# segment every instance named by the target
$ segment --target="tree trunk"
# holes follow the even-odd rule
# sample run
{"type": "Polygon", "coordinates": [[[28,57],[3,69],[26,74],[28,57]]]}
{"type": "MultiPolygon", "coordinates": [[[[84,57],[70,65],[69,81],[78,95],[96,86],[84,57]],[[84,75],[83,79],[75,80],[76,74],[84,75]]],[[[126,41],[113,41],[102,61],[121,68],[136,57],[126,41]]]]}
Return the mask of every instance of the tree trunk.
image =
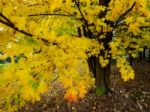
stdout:
{"type": "MultiPolygon", "coordinates": [[[[106,67],[102,67],[99,61],[99,56],[96,60],[96,92],[99,94],[105,94],[109,92],[110,90],[110,77],[111,61],[111,54],[109,54],[109,58],[107,57],[106,59],[110,60],[109,61],[108,65],[106,67]]],[[[104,44],[105,50],[101,50],[100,55],[100,56],[105,57],[105,52],[108,51],[108,53],[111,49],[109,45],[109,42],[111,42],[113,34],[112,32],[107,32],[106,36],[107,37],[102,40],[99,41],[102,41],[104,44]]]]}
{"type": "MultiPolygon", "coordinates": [[[[109,60],[109,64],[105,67],[102,67],[99,61],[99,57],[96,58],[96,93],[99,94],[103,95],[104,94],[108,93],[110,90],[110,75],[111,63],[111,54],[109,54],[110,56],[109,58],[106,58],[109,60]]],[[[104,43],[104,47],[105,49],[100,52],[100,55],[104,57],[105,57],[105,53],[106,51],[110,51],[109,42],[111,42],[113,34],[112,32],[107,32],[106,34],[106,38],[102,39],[98,39],[99,43],[101,44],[102,41],[104,43]]],[[[107,7],[109,2],[111,1],[109,0],[99,0],[99,5],[102,5],[107,7]]],[[[106,14],[105,10],[104,12],[99,14],[99,18],[101,18],[105,16],[106,14]]],[[[110,21],[106,21],[106,24],[110,24],[108,25],[113,26],[113,23],[110,21]]],[[[102,34],[103,32],[104,31],[99,32],[102,34]]]]}
{"type": "Polygon", "coordinates": [[[133,62],[133,58],[130,54],[129,57],[129,62],[132,67],[133,62]]]}
{"type": "Polygon", "coordinates": [[[110,78],[111,62],[111,58],[109,59],[109,63],[106,67],[102,67],[100,63],[99,62],[99,57],[97,57],[93,56],[89,58],[88,61],[89,68],[90,72],[92,72],[96,80],[96,93],[101,95],[106,94],[111,91],[110,86],[110,78]]]}
{"type": "Polygon", "coordinates": [[[88,64],[90,72],[94,74],[93,75],[96,79],[96,56],[91,56],[88,60],[88,64]]]}
{"type": "Polygon", "coordinates": [[[139,52],[139,59],[141,62],[143,57],[142,56],[142,52],[139,52]]]}
{"type": "Polygon", "coordinates": [[[144,47],[143,54],[143,58],[147,57],[146,56],[145,54],[146,52],[146,47],[144,47]]]}
{"type": "Polygon", "coordinates": [[[149,47],[148,54],[148,60],[150,63],[150,49],[149,47]]]}
{"type": "MultiPolygon", "coordinates": [[[[94,56],[89,58],[88,61],[90,71],[93,72],[94,76],[96,80],[96,93],[101,94],[101,95],[104,94],[108,93],[110,90],[110,76],[111,60],[111,54],[109,54],[110,56],[110,58],[106,58],[109,60],[109,64],[105,67],[102,67],[99,61],[99,57],[94,56]]],[[[110,51],[109,42],[111,42],[113,34],[112,32],[107,32],[106,37],[107,38],[102,39],[98,39],[99,43],[103,42],[104,44],[105,50],[100,51],[100,55],[104,57],[105,57],[105,53],[106,51],[110,51]]],[[[83,26],[82,25],[84,36],[87,36],[89,38],[93,38],[92,34],[91,36],[91,31],[88,30],[83,26]]],[[[110,1],[111,0],[99,0],[99,5],[107,6],[110,1]]],[[[104,12],[99,14],[100,15],[99,18],[101,18],[105,16],[106,14],[105,10],[104,12]]],[[[113,25],[113,23],[109,21],[107,21],[105,22],[111,26],[113,25]]],[[[101,32],[100,33],[100,34],[104,32],[103,31],[101,32]]]]}
{"type": "Polygon", "coordinates": [[[97,58],[96,61],[97,66],[96,67],[96,93],[102,95],[108,93],[110,90],[110,74],[111,62],[109,62],[109,63],[106,67],[102,67],[99,62],[99,58],[97,58]]]}

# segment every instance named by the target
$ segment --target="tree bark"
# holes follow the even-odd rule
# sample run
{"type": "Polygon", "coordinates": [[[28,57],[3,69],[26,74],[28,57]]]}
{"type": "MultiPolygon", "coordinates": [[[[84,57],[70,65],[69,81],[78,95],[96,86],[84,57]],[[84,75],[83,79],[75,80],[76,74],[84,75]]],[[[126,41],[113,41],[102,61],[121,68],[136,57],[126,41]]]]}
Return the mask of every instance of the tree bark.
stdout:
{"type": "MultiPolygon", "coordinates": [[[[109,60],[109,63],[106,67],[102,67],[99,61],[99,57],[96,58],[96,91],[97,93],[103,95],[101,94],[105,94],[109,92],[110,90],[110,77],[111,61],[111,54],[109,54],[110,56],[109,58],[105,58],[109,60]]],[[[110,51],[109,42],[111,42],[113,34],[112,32],[107,32],[106,37],[104,39],[100,39],[98,40],[101,45],[101,41],[102,42],[104,43],[104,47],[105,49],[100,52],[100,56],[105,57],[105,51],[110,51]]],[[[99,0],[99,5],[102,5],[107,7],[109,2],[111,1],[109,0],[99,0]]],[[[99,15],[100,18],[105,16],[106,14],[106,12],[103,13],[99,15]]],[[[106,21],[107,24],[110,24],[111,27],[113,25],[113,23],[106,21]]],[[[99,33],[102,34],[103,34],[103,30],[102,32],[99,33]]]]}
{"type": "MultiPolygon", "coordinates": [[[[110,56],[109,58],[105,58],[109,60],[109,64],[105,67],[102,67],[99,61],[99,55],[98,57],[94,56],[90,57],[88,60],[89,69],[93,74],[96,80],[96,93],[101,94],[101,95],[106,94],[110,91],[111,91],[110,86],[110,78],[111,62],[111,54],[109,54],[110,56]]],[[[101,41],[105,42],[104,43],[105,50],[109,51],[110,49],[109,45],[108,45],[109,43],[112,39],[112,32],[108,32],[105,39],[101,41]]],[[[105,56],[105,52],[104,50],[100,52],[100,56],[106,57],[105,56]]]]}
{"type": "MultiPolygon", "coordinates": [[[[110,77],[111,61],[111,54],[109,54],[110,56],[109,58],[105,58],[109,60],[109,64],[105,67],[102,67],[99,61],[99,55],[98,57],[94,56],[90,57],[87,61],[88,61],[89,69],[94,75],[94,76],[96,80],[96,92],[99,94],[105,94],[109,92],[110,90],[110,77]]],[[[98,39],[99,43],[103,42],[104,44],[105,50],[101,51],[100,50],[100,55],[104,57],[105,57],[105,51],[110,51],[109,43],[112,39],[113,33],[111,32],[107,32],[106,37],[107,38],[102,39],[98,39]]],[[[83,25],[82,27],[83,35],[88,38],[94,38],[91,33],[93,33],[90,30],[86,29],[87,28],[83,25]]],[[[110,1],[111,0],[99,0],[99,5],[107,6],[110,1]]],[[[99,15],[101,16],[98,18],[104,17],[106,14],[106,12],[103,13],[99,15]]],[[[106,22],[106,23],[112,25],[112,23],[107,21],[106,22]]],[[[101,33],[100,31],[100,35],[102,33],[103,35],[103,31],[101,33]]],[[[79,30],[78,32],[80,33],[79,30]]]]}
{"type": "Polygon", "coordinates": [[[96,93],[103,95],[103,94],[107,94],[110,90],[110,74],[111,66],[111,62],[109,62],[109,63],[106,67],[102,67],[99,62],[99,58],[97,58],[96,63],[97,64],[96,69],[96,93]]]}
{"type": "Polygon", "coordinates": [[[139,61],[142,61],[143,57],[142,56],[142,52],[139,52],[139,61]]]}
{"type": "Polygon", "coordinates": [[[150,49],[149,47],[148,54],[148,62],[150,62],[150,49]]]}
{"type": "Polygon", "coordinates": [[[95,78],[96,78],[96,56],[91,56],[88,60],[88,64],[90,72],[92,73],[95,78]]]}
{"type": "MultiPolygon", "coordinates": [[[[111,63],[111,54],[108,55],[110,55],[109,59],[108,56],[106,59],[110,60],[109,61],[108,65],[106,67],[102,67],[100,64],[99,60],[99,56],[96,60],[96,92],[99,94],[107,94],[110,90],[111,92],[110,85],[110,77],[111,63]]],[[[109,51],[112,49],[109,47],[109,43],[112,39],[113,34],[112,32],[108,32],[106,35],[106,39],[105,37],[104,40],[101,41],[104,43],[105,50],[103,50],[100,52],[100,56],[105,57],[105,51],[109,51]]]]}
{"type": "Polygon", "coordinates": [[[132,67],[133,64],[133,58],[130,54],[129,56],[129,62],[132,67]]]}
{"type": "Polygon", "coordinates": [[[145,58],[146,57],[145,52],[146,54],[146,47],[145,45],[143,52],[143,58],[145,58]]]}

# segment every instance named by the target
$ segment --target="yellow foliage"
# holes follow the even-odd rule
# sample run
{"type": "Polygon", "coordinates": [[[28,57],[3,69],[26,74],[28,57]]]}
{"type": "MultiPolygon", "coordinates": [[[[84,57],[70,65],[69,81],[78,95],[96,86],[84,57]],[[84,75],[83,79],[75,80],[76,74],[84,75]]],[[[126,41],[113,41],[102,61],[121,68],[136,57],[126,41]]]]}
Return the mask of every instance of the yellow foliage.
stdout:
{"type": "Polygon", "coordinates": [[[46,83],[43,81],[42,80],[39,84],[37,91],[41,94],[46,92],[48,88],[46,83]]]}
{"type": "Polygon", "coordinates": [[[66,99],[71,103],[78,101],[77,100],[77,92],[74,88],[70,88],[72,89],[69,89],[66,93],[64,97],[66,99]]]}
{"type": "Polygon", "coordinates": [[[99,56],[99,61],[102,67],[106,67],[109,62],[109,60],[107,59],[105,59],[101,56],[99,56]]]}
{"type": "Polygon", "coordinates": [[[42,94],[46,93],[51,87],[52,82],[56,80],[57,83],[62,84],[63,89],[65,90],[65,94],[64,98],[71,102],[76,102],[78,98],[84,98],[89,89],[94,85],[95,80],[91,75],[87,61],[92,56],[99,58],[99,62],[104,69],[108,65],[110,56],[117,59],[117,64],[123,80],[127,81],[134,78],[134,72],[126,60],[125,56],[130,54],[135,58],[138,51],[142,51],[141,48],[146,45],[149,46],[150,39],[149,38],[149,31],[144,28],[149,27],[150,11],[148,7],[149,3],[149,0],[111,0],[108,5],[109,6],[99,5],[98,0],[79,0],[79,4],[74,1],[76,0],[0,0],[0,49],[2,53],[0,55],[0,60],[4,60],[8,57],[12,58],[10,62],[5,63],[0,70],[0,107],[2,107],[4,111],[17,111],[18,108],[24,105],[27,101],[32,102],[39,101],[42,94]],[[82,28],[85,27],[86,35],[84,31],[81,31],[82,35],[80,38],[78,35],[78,30],[82,28]],[[101,51],[105,53],[101,55],[101,51]],[[11,105],[14,100],[16,101],[11,105]],[[29,36],[31,33],[32,37],[29,36]]]}
{"type": "Polygon", "coordinates": [[[78,86],[79,96],[80,98],[84,98],[86,93],[87,93],[86,87],[84,86],[86,86],[82,80],[81,82],[79,82],[78,86]]]}
{"type": "Polygon", "coordinates": [[[135,76],[134,71],[131,67],[127,61],[124,57],[118,57],[117,60],[117,67],[118,67],[121,74],[121,76],[124,81],[128,81],[130,79],[134,79],[135,76]]]}
{"type": "Polygon", "coordinates": [[[62,76],[60,79],[65,89],[66,88],[72,87],[73,81],[72,83],[72,79],[68,77],[62,76]]]}

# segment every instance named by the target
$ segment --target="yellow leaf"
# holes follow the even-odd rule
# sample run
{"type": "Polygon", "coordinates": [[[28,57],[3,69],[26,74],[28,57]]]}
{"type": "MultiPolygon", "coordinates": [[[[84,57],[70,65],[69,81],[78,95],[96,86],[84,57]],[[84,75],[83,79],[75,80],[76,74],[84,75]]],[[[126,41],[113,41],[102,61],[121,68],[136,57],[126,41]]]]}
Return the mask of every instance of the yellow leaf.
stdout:
{"type": "Polygon", "coordinates": [[[72,103],[77,101],[77,92],[74,88],[70,88],[72,89],[69,89],[66,93],[64,97],[69,103],[72,103]]]}

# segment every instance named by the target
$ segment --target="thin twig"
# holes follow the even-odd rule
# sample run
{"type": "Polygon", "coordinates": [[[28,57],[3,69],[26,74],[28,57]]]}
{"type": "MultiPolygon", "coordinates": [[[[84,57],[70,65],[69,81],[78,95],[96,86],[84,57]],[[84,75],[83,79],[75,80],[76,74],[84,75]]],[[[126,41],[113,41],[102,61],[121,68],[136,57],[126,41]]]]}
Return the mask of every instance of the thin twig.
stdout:
{"type": "Polygon", "coordinates": [[[52,84],[61,76],[57,76],[51,83],[52,84]]]}
{"type": "Polygon", "coordinates": [[[28,16],[65,16],[70,17],[74,17],[74,15],[61,14],[31,14],[28,16]]]}

